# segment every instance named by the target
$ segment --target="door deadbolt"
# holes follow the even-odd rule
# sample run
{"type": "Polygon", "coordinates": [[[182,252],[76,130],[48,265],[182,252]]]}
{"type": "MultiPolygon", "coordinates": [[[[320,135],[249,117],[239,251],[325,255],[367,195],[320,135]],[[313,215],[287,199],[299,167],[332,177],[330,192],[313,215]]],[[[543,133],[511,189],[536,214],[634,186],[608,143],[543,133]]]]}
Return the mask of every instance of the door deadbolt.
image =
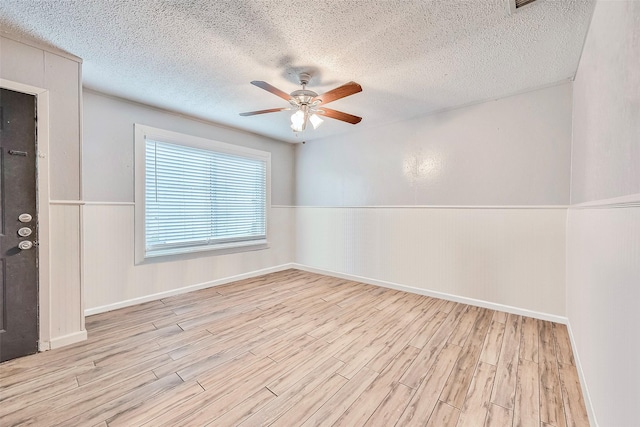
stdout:
{"type": "Polygon", "coordinates": [[[22,241],[18,243],[18,248],[22,250],[28,250],[32,248],[33,247],[33,243],[30,241],[22,241]]]}
{"type": "Polygon", "coordinates": [[[27,237],[31,235],[32,234],[32,230],[30,228],[26,227],[23,227],[18,230],[18,235],[22,237],[27,237]]]}
{"type": "Polygon", "coordinates": [[[23,213],[19,215],[18,220],[23,223],[27,223],[32,221],[32,217],[30,214],[26,213],[23,213]]]}

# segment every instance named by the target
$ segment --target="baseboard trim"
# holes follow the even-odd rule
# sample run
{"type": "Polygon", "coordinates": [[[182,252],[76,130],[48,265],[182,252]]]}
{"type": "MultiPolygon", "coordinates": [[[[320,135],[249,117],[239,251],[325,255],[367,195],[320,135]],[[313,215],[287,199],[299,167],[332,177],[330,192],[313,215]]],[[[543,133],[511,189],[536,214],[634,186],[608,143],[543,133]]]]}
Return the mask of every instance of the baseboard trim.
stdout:
{"type": "Polygon", "coordinates": [[[588,388],[583,371],[574,336],[572,330],[571,325],[569,320],[566,325],[571,343],[572,348],[578,374],[581,385],[582,392],[584,399],[587,412],[589,419],[590,425],[594,427],[599,427],[597,421],[590,396],[588,388]]]}
{"type": "Polygon", "coordinates": [[[429,290],[414,287],[360,276],[322,269],[301,264],[293,263],[291,268],[295,268],[301,270],[364,283],[368,284],[402,291],[442,299],[466,304],[510,313],[539,319],[563,324],[567,324],[567,317],[515,307],[487,301],[470,298],[429,290]]]}
{"type": "Polygon", "coordinates": [[[221,285],[262,275],[289,269],[294,268],[292,263],[288,263],[253,271],[210,281],[171,290],[148,295],[97,307],[89,308],[84,310],[84,315],[89,316],[143,303],[152,301],[198,290],[221,285]]]}
{"type": "Polygon", "coordinates": [[[49,348],[51,350],[69,345],[86,340],[87,338],[87,330],[82,330],[77,332],[76,332],[51,339],[49,343],[49,348]]]}

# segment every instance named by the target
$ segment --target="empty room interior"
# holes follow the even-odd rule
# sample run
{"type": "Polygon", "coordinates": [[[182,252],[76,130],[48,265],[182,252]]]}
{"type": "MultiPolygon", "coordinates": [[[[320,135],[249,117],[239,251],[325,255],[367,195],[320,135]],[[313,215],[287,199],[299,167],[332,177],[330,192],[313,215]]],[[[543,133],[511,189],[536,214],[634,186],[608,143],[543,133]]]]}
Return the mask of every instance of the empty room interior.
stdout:
{"type": "Polygon", "coordinates": [[[311,426],[639,426],[640,391],[640,35],[640,0],[331,0],[321,1],[5,0],[0,3],[0,112],[2,243],[0,298],[0,425],[73,426],[311,426]]]}

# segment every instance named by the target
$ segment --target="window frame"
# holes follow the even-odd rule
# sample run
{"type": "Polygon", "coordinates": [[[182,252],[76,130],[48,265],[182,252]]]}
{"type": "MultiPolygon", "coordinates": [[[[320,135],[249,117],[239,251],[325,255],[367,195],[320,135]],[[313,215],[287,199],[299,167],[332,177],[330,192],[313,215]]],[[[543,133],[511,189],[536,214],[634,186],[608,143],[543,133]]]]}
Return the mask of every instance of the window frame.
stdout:
{"type": "Polygon", "coordinates": [[[181,133],[175,132],[135,123],[134,128],[134,156],[135,160],[134,171],[134,229],[135,251],[135,264],[140,264],[154,260],[160,261],[168,257],[178,257],[194,253],[207,252],[212,255],[216,255],[265,249],[269,247],[268,241],[269,229],[269,210],[271,206],[271,153],[251,148],[181,133]],[[146,253],[146,227],[145,214],[146,200],[145,195],[146,161],[146,139],[227,154],[265,161],[266,165],[265,235],[265,239],[231,242],[208,245],[192,246],[158,250],[153,253],[146,253]]]}

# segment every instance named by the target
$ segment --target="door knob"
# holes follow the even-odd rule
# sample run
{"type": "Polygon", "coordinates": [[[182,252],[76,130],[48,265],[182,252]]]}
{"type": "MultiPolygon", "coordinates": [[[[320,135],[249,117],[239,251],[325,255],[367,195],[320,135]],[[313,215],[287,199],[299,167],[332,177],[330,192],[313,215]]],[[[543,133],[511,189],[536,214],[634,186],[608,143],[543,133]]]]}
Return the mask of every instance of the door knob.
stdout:
{"type": "Polygon", "coordinates": [[[33,243],[30,241],[22,241],[18,243],[18,248],[22,250],[28,250],[32,248],[33,247],[33,243]]]}

